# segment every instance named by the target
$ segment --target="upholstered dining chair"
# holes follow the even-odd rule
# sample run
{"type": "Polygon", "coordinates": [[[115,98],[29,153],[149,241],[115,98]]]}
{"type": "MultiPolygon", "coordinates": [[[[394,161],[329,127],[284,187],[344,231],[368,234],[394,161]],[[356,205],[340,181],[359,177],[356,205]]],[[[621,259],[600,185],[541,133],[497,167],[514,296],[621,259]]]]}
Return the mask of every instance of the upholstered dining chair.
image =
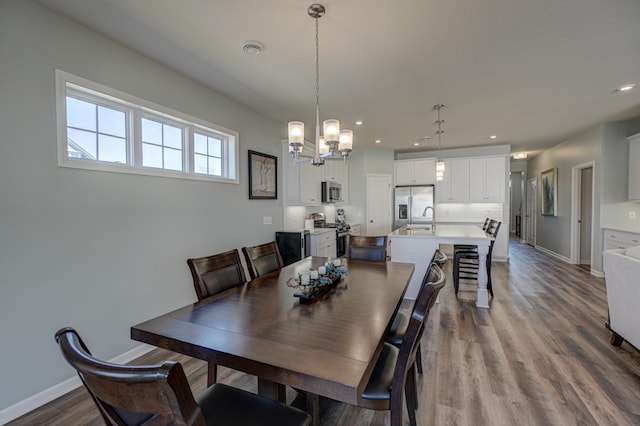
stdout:
{"type": "MultiPolygon", "coordinates": [[[[392,344],[397,347],[400,347],[406,333],[411,316],[402,311],[398,311],[395,316],[386,338],[387,342],[392,344]]],[[[424,289],[428,281],[431,277],[431,269],[433,264],[437,264],[441,269],[443,265],[448,260],[446,254],[439,249],[436,249],[429,263],[425,274],[417,295],[416,300],[420,297],[420,294],[424,289]]],[[[423,372],[421,357],[421,345],[418,343],[416,362],[418,373],[422,374],[423,372]]]]}
{"type": "Polygon", "coordinates": [[[275,240],[264,244],[242,248],[251,279],[255,279],[270,272],[281,269],[284,265],[282,258],[275,240]]]}
{"type": "Polygon", "coordinates": [[[385,343],[383,349],[369,381],[358,403],[359,407],[377,410],[391,410],[391,426],[399,426],[403,424],[403,395],[406,402],[410,425],[416,426],[417,390],[415,379],[415,364],[418,346],[423,334],[430,310],[434,304],[440,290],[446,283],[445,274],[437,264],[432,264],[427,282],[416,301],[403,342],[399,348],[389,343],[385,343]]]}
{"type": "Polygon", "coordinates": [[[386,261],[387,236],[349,236],[347,252],[348,259],[374,261],[386,261]]]}
{"type": "MultiPolygon", "coordinates": [[[[454,253],[454,260],[453,273],[455,293],[457,295],[459,288],[459,283],[460,279],[477,279],[478,275],[478,270],[481,266],[479,263],[479,256],[476,246],[475,249],[467,250],[460,250],[454,253]]],[[[486,232],[492,239],[490,243],[486,258],[486,264],[485,264],[487,276],[487,288],[493,297],[491,270],[492,262],[492,251],[502,222],[492,220],[489,227],[486,232]]]]}
{"type": "MultiPolygon", "coordinates": [[[[245,272],[240,259],[240,255],[237,249],[228,251],[205,257],[188,259],[187,263],[190,269],[196,294],[199,301],[233,287],[245,284],[247,283],[245,272]]],[[[212,362],[208,362],[208,378],[207,385],[210,386],[217,382],[217,365],[212,362]]]]}
{"type": "Polygon", "coordinates": [[[108,363],[94,358],[76,331],[71,328],[63,328],[56,333],[55,337],[65,359],[77,372],[107,425],[119,426],[126,425],[188,425],[203,426],[216,425],[239,426],[263,425],[280,426],[304,426],[311,424],[311,418],[307,413],[262,396],[222,384],[213,384],[195,400],[180,362],[167,361],[160,365],[131,366],[108,363]]]}

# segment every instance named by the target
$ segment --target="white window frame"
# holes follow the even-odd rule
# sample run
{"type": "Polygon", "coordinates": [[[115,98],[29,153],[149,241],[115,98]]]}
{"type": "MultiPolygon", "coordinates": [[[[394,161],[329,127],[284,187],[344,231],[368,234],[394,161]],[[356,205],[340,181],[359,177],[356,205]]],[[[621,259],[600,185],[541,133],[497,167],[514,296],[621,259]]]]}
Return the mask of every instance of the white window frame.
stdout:
{"type": "Polygon", "coordinates": [[[237,132],[188,115],[82,78],[60,70],[55,70],[56,92],[56,106],[58,161],[60,167],[164,177],[239,184],[239,136],[237,132]],[[72,95],[79,95],[90,102],[104,105],[127,111],[127,164],[106,162],[68,157],[67,136],[66,99],[68,92],[72,95]],[[183,132],[182,150],[183,154],[183,172],[142,166],[141,118],[148,118],[181,128],[183,132]],[[193,131],[222,139],[222,176],[195,173],[193,141],[193,131]],[[227,175],[231,170],[235,173],[232,177],[227,175]]]}

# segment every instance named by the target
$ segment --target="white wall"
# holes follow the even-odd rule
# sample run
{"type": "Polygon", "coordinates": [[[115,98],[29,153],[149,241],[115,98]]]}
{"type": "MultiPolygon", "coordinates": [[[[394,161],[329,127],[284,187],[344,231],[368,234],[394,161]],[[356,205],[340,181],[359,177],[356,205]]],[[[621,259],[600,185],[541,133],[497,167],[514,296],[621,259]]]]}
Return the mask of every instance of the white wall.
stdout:
{"type": "Polygon", "coordinates": [[[281,157],[280,141],[286,129],[284,124],[274,122],[205,87],[31,1],[6,0],[0,1],[0,208],[0,414],[9,407],[74,375],[54,342],[54,332],[65,325],[78,328],[95,355],[108,360],[139,345],[128,337],[130,326],[196,300],[185,259],[272,240],[282,225],[282,201],[248,200],[246,177],[248,148],[281,157]],[[239,132],[241,168],[239,185],[57,168],[54,84],[54,72],[57,68],[239,132]],[[262,226],[262,216],[273,216],[273,225],[262,226]]]}

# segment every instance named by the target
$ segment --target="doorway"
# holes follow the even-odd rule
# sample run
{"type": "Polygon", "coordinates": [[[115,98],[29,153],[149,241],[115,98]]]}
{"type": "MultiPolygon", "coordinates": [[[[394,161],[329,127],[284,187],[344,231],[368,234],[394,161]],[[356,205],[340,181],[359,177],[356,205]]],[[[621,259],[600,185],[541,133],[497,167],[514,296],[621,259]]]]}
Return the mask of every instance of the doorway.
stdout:
{"type": "Polygon", "coordinates": [[[593,219],[594,199],[593,195],[594,183],[594,162],[591,162],[572,167],[572,198],[571,221],[571,263],[582,266],[591,271],[593,255],[592,238],[593,240],[593,219]]]}
{"type": "Polygon", "coordinates": [[[536,243],[536,217],[537,185],[537,178],[534,177],[527,180],[526,203],[525,225],[526,231],[525,240],[527,244],[535,247],[536,243]]]}
{"type": "Polygon", "coordinates": [[[514,233],[517,238],[522,238],[522,226],[523,206],[524,184],[524,175],[522,171],[510,172],[510,227],[511,225],[510,233],[514,233]]]}
{"type": "Polygon", "coordinates": [[[391,185],[392,179],[391,175],[375,174],[367,174],[366,205],[366,235],[386,235],[391,232],[392,224],[392,190],[391,185]]]}

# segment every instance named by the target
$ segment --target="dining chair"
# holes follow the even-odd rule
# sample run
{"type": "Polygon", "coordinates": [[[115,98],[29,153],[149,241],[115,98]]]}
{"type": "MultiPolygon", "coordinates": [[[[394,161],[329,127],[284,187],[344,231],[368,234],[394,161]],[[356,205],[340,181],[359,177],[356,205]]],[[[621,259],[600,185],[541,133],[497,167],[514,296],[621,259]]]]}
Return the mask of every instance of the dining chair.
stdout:
{"type": "Polygon", "coordinates": [[[262,396],[222,384],[215,384],[208,388],[195,400],[181,364],[173,361],[167,361],[160,365],[129,366],[109,363],[94,358],[76,331],[71,328],[63,328],[56,333],[55,337],[65,359],[77,372],[107,425],[119,426],[126,425],[188,425],[203,426],[216,425],[239,426],[263,425],[280,426],[303,426],[311,424],[311,418],[307,413],[262,396]]]}
{"type": "MultiPolygon", "coordinates": [[[[459,288],[459,281],[462,279],[477,279],[480,265],[477,246],[475,250],[460,250],[454,254],[454,262],[453,273],[455,293],[457,295],[459,288]]],[[[492,254],[493,248],[502,222],[492,220],[489,229],[486,231],[491,240],[487,254],[485,264],[487,276],[487,288],[493,297],[492,280],[491,274],[492,254]]]]}
{"type": "MultiPolygon", "coordinates": [[[[199,301],[233,287],[239,286],[247,283],[245,272],[240,259],[240,255],[237,249],[228,251],[205,257],[188,259],[187,263],[190,269],[196,294],[199,301]]],[[[208,372],[207,385],[210,386],[217,382],[217,365],[212,362],[208,362],[208,372]]]]}
{"type": "MultiPolygon", "coordinates": [[[[410,320],[411,315],[407,315],[404,311],[398,311],[395,316],[386,338],[386,342],[390,343],[397,347],[400,347],[406,333],[410,320]]],[[[429,263],[417,295],[416,300],[420,297],[420,294],[424,289],[431,276],[431,269],[433,264],[437,264],[441,269],[443,265],[447,260],[447,256],[440,249],[436,249],[429,263]]],[[[421,345],[418,343],[416,362],[418,373],[422,374],[423,372],[421,356],[421,345]]],[[[415,302],[413,308],[415,310],[415,302]]]]}
{"type": "Polygon", "coordinates": [[[282,258],[275,240],[264,244],[242,248],[251,279],[255,279],[270,272],[281,269],[284,265],[282,258]]]}
{"type": "Polygon", "coordinates": [[[349,236],[347,255],[349,259],[373,261],[386,261],[387,236],[349,236]]]}
{"type": "Polygon", "coordinates": [[[446,283],[445,274],[437,264],[432,264],[429,276],[424,289],[420,294],[416,301],[403,342],[399,348],[389,343],[385,343],[368,383],[358,403],[359,407],[377,410],[391,410],[391,426],[399,426],[403,424],[403,395],[406,403],[411,426],[416,426],[417,392],[415,377],[415,363],[418,345],[422,337],[429,312],[434,304],[440,290],[446,283]]]}

